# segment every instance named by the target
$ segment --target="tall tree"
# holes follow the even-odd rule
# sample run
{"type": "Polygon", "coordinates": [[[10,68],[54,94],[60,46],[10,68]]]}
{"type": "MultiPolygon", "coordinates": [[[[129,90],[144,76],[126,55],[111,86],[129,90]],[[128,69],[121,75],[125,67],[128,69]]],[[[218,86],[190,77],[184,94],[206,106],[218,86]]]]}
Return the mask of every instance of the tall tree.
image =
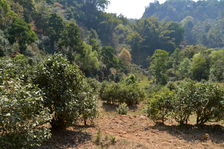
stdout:
{"type": "Polygon", "coordinates": [[[204,80],[208,80],[210,68],[210,65],[208,60],[205,56],[200,53],[197,54],[196,53],[192,59],[191,74],[192,72],[192,79],[199,81],[204,80]]]}
{"type": "Polygon", "coordinates": [[[51,14],[49,20],[48,19],[48,24],[46,32],[46,35],[48,35],[50,39],[50,48],[51,48],[49,52],[51,53],[55,53],[57,50],[57,42],[59,41],[61,34],[64,29],[64,22],[62,18],[56,14],[54,13],[55,14],[51,14]]]}
{"type": "Polygon", "coordinates": [[[16,42],[18,42],[20,51],[20,53],[25,54],[25,51],[28,45],[32,43],[38,39],[37,36],[34,31],[32,31],[31,27],[25,22],[22,19],[16,18],[10,26],[8,30],[7,31],[7,36],[10,43],[12,44],[16,42]]]}
{"type": "Polygon", "coordinates": [[[157,49],[159,50],[156,50],[154,54],[150,57],[150,63],[149,70],[154,78],[156,83],[161,84],[166,84],[167,82],[167,78],[168,80],[166,72],[168,67],[167,65],[168,63],[169,53],[163,50],[157,49]]]}
{"type": "Polygon", "coordinates": [[[77,53],[81,54],[83,51],[83,41],[81,39],[80,35],[80,31],[78,27],[75,23],[69,23],[71,24],[67,24],[64,30],[61,35],[61,40],[59,42],[59,47],[61,48],[62,52],[63,53],[67,56],[70,61],[74,61],[74,55],[77,53]]]}

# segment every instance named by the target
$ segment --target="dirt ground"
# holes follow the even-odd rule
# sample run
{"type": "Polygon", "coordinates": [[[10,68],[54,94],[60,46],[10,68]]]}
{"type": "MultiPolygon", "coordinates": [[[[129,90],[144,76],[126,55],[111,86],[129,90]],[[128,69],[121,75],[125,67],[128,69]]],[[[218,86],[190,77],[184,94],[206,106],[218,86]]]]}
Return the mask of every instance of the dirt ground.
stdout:
{"type": "Polygon", "coordinates": [[[191,125],[183,127],[178,126],[173,120],[168,120],[165,125],[160,124],[156,124],[145,116],[138,110],[132,110],[129,114],[125,116],[119,115],[114,112],[115,107],[106,106],[103,110],[98,118],[94,121],[94,125],[86,127],[82,126],[71,127],[64,131],[54,132],[52,139],[47,142],[41,147],[38,149],[101,149],[99,148],[108,149],[175,149],[224,149],[224,127],[217,125],[210,125],[202,127],[191,126],[191,125]]]}

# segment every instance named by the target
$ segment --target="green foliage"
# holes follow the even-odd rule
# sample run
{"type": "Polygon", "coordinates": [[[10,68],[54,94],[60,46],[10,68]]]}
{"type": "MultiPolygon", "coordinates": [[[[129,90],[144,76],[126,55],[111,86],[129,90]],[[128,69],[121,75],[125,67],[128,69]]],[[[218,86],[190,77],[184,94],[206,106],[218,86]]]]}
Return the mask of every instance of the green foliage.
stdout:
{"type": "Polygon", "coordinates": [[[116,110],[118,114],[125,115],[127,115],[129,109],[127,105],[128,104],[123,103],[121,104],[120,104],[116,110]]]}
{"type": "Polygon", "coordinates": [[[95,93],[97,96],[99,92],[101,87],[101,83],[95,79],[93,78],[87,78],[87,82],[91,88],[92,88],[94,93],[95,93]]]}
{"type": "Polygon", "coordinates": [[[78,27],[75,23],[69,23],[71,24],[67,24],[62,34],[61,39],[59,42],[59,46],[62,50],[62,53],[66,55],[70,61],[74,61],[74,55],[77,53],[82,53],[84,48],[83,46],[83,42],[80,37],[80,31],[78,27]]]}
{"type": "Polygon", "coordinates": [[[78,111],[79,117],[84,121],[84,125],[87,125],[87,120],[91,120],[92,123],[93,121],[93,119],[97,116],[98,112],[97,101],[97,95],[94,94],[94,90],[88,86],[90,85],[86,83],[85,82],[83,92],[79,95],[77,95],[81,97],[78,97],[80,101],[78,101],[79,103],[75,105],[78,111]]]}
{"type": "Polygon", "coordinates": [[[106,81],[102,83],[102,86],[100,90],[100,97],[102,100],[107,102],[108,103],[113,103],[118,102],[118,94],[117,96],[118,91],[120,88],[119,89],[119,84],[112,82],[106,82],[106,81]]]}
{"type": "MultiPolygon", "coordinates": [[[[222,49],[209,49],[205,47],[198,45],[194,45],[196,46],[187,46],[184,48],[180,50],[175,50],[168,58],[168,62],[167,60],[166,62],[167,58],[161,58],[159,61],[159,58],[156,58],[157,61],[153,60],[158,63],[152,63],[153,61],[150,63],[149,71],[150,71],[153,75],[152,70],[159,70],[158,74],[162,72],[166,77],[166,81],[164,84],[168,81],[173,81],[182,80],[186,78],[190,78],[197,81],[201,81],[205,80],[208,81],[208,80],[220,82],[223,81],[223,77],[224,71],[222,67],[221,67],[223,63],[224,58],[222,49]],[[160,70],[158,69],[165,65],[163,64],[166,64],[166,69],[160,70]]],[[[159,79],[163,78],[164,77],[159,77],[159,79]]]]}
{"type": "Polygon", "coordinates": [[[2,29],[6,29],[7,27],[7,25],[11,24],[11,22],[14,18],[16,15],[11,9],[9,3],[5,0],[0,0],[0,28],[2,29]]]}
{"type": "Polygon", "coordinates": [[[155,18],[152,17],[147,19],[142,19],[136,22],[135,28],[136,32],[129,35],[130,47],[131,45],[132,50],[133,62],[137,64],[143,65],[145,68],[147,65],[147,57],[152,55],[156,49],[162,49],[168,51],[172,51],[177,48],[182,40],[183,32],[182,28],[177,23],[171,22],[166,22],[164,23],[160,22],[155,18]]]}
{"type": "Polygon", "coordinates": [[[185,57],[190,59],[193,58],[194,55],[205,51],[207,50],[207,48],[203,46],[199,45],[189,45],[184,48],[183,49],[180,54],[181,57],[185,57]]]}
{"type": "Polygon", "coordinates": [[[154,120],[160,120],[163,122],[169,117],[174,118],[180,125],[187,124],[190,116],[192,115],[196,115],[196,122],[198,125],[202,125],[211,120],[218,121],[223,119],[223,112],[224,104],[223,106],[224,99],[223,97],[224,93],[224,89],[220,85],[213,83],[208,82],[204,83],[197,82],[190,80],[183,80],[185,81],[173,82],[169,83],[167,87],[154,94],[150,99],[148,104],[147,111],[148,117],[154,120]]]}
{"type": "Polygon", "coordinates": [[[180,79],[190,78],[191,76],[191,63],[190,59],[186,58],[185,57],[179,65],[178,68],[178,75],[180,79]]]}
{"type": "Polygon", "coordinates": [[[28,45],[32,43],[37,40],[37,35],[32,31],[30,26],[24,21],[22,19],[16,18],[9,27],[6,34],[8,39],[11,44],[18,42],[20,51],[20,53],[25,54],[25,51],[28,45]]]}
{"type": "Polygon", "coordinates": [[[116,55],[116,52],[114,48],[110,46],[105,46],[107,47],[103,47],[101,51],[101,54],[103,63],[107,65],[107,68],[119,68],[120,66],[120,61],[116,55]]]}
{"type": "Polygon", "coordinates": [[[24,10],[23,15],[24,17],[26,22],[31,22],[32,20],[32,15],[34,14],[35,10],[35,4],[34,0],[15,0],[15,2],[19,4],[23,7],[23,12],[24,10]]]}
{"type": "Polygon", "coordinates": [[[41,88],[45,95],[45,99],[44,100],[45,106],[49,108],[51,112],[54,116],[51,123],[53,128],[63,128],[72,124],[79,118],[82,117],[85,121],[89,118],[93,118],[96,113],[96,107],[95,98],[84,77],[77,65],[70,64],[66,59],[59,55],[55,55],[50,57],[42,63],[36,68],[36,72],[33,79],[34,83],[37,84],[41,88]]]}
{"type": "Polygon", "coordinates": [[[132,74],[130,75],[124,79],[124,83],[127,85],[135,84],[138,83],[137,80],[136,76],[132,74]]]}
{"type": "Polygon", "coordinates": [[[200,54],[195,54],[193,58],[192,59],[192,64],[191,68],[192,66],[191,70],[192,74],[192,79],[200,81],[204,79],[204,80],[208,80],[209,75],[209,71],[210,65],[208,60],[204,55],[200,54]]]}
{"type": "Polygon", "coordinates": [[[195,96],[196,103],[194,108],[197,116],[197,124],[201,125],[207,122],[208,121],[213,120],[217,121],[224,118],[223,115],[224,117],[223,109],[224,111],[224,96],[223,98],[224,93],[224,89],[219,85],[211,83],[207,83],[201,84],[203,83],[198,83],[196,84],[197,90],[195,91],[196,93],[196,98],[195,96]]]}
{"type": "Polygon", "coordinates": [[[174,96],[173,103],[172,103],[174,108],[173,111],[173,115],[172,115],[176,120],[179,124],[184,125],[182,124],[187,124],[190,116],[194,111],[195,99],[196,87],[194,84],[196,83],[193,81],[189,80],[185,80],[183,81],[178,83],[178,84],[175,90],[175,94],[174,96]]]}
{"type": "Polygon", "coordinates": [[[3,31],[0,30],[0,57],[7,55],[11,52],[8,51],[10,51],[10,47],[11,48],[8,40],[4,34],[3,31]]]}
{"type": "Polygon", "coordinates": [[[41,145],[41,143],[50,137],[50,130],[48,129],[46,124],[50,122],[51,118],[50,114],[48,109],[44,107],[42,94],[40,90],[35,86],[31,84],[25,84],[18,79],[11,79],[9,80],[4,80],[0,85],[0,133],[0,143],[2,149],[17,148],[26,149],[41,145]]]}
{"type": "Polygon", "coordinates": [[[0,58],[0,74],[1,72],[0,78],[0,82],[5,79],[16,78],[18,78],[26,82],[27,82],[29,78],[32,71],[32,68],[30,64],[33,62],[31,61],[33,60],[29,59],[23,55],[19,55],[21,54],[17,55],[13,58],[5,57],[0,58]]]}
{"type": "Polygon", "coordinates": [[[166,84],[167,82],[167,78],[166,71],[168,67],[167,64],[169,63],[167,63],[168,61],[169,53],[163,50],[156,50],[152,57],[150,57],[150,66],[149,68],[152,75],[155,79],[155,82],[158,84],[166,84]]]}
{"type": "MultiPolygon", "coordinates": [[[[65,24],[63,20],[58,14],[54,13],[50,15],[48,21],[45,31],[50,40],[50,48],[48,52],[50,53],[54,53],[58,50],[57,47],[58,46],[57,43],[59,41],[60,37],[63,37],[61,36],[63,29],[64,31],[65,24]]],[[[68,38],[64,37],[67,39],[70,39],[68,38]]]]}
{"type": "Polygon", "coordinates": [[[95,144],[100,145],[102,138],[102,134],[100,128],[97,132],[97,135],[95,140],[94,141],[95,144]]]}
{"type": "Polygon", "coordinates": [[[224,90],[218,85],[211,83],[199,83],[192,81],[187,80],[189,81],[185,81],[181,82],[177,85],[175,98],[174,102],[174,106],[175,108],[173,112],[174,112],[174,116],[179,123],[182,124],[187,124],[187,122],[191,114],[196,114],[197,118],[196,122],[201,125],[208,121],[213,120],[218,120],[223,117],[223,92],[224,90]]]}
{"type": "Polygon", "coordinates": [[[89,75],[100,68],[100,63],[99,56],[97,52],[98,51],[93,51],[92,47],[89,45],[85,43],[83,43],[83,50],[80,54],[76,54],[75,57],[75,61],[85,73],[85,74],[89,74],[89,75]]]}
{"type": "Polygon", "coordinates": [[[224,67],[223,69],[224,61],[224,50],[216,50],[218,51],[213,51],[209,56],[211,60],[210,63],[211,63],[210,76],[209,75],[210,80],[215,81],[223,82],[224,80],[224,67]]]}
{"type": "Polygon", "coordinates": [[[184,43],[189,44],[201,44],[211,48],[215,48],[219,47],[220,48],[224,46],[223,43],[224,38],[223,33],[224,32],[223,25],[223,16],[224,2],[221,0],[205,0],[201,1],[187,0],[169,0],[164,3],[160,4],[156,1],[155,3],[150,3],[150,5],[146,8],[144,13],[143,18],[148,18],[154,16],[161,20],[180,22],[184,28],[185,32],[184,33],[184,43]]]}
{"type": "Polygon", "coordinates": [[[164,124],[164,122],[169,115],[170,117],[170,114],[173,109],[174,108],[172,104],[173,104],[173,100],[174,92],[169,90],[170,89],[164,88],[159,91],[155,93],[154,94],[150,99],[148,104],[147,107],[147,113],[148,117],[155,121],[162,121],[164,124]]]}
{"type": "Polygon", "coordinates": [[[131,85],[129,80],[128,82],[129,79],[123,82],[118,83],[110,82],[104,82],[101,89],[100,94],[101,99],[109,103],[125,103],[128,105],[133,105],[137,104],[145,98],[145,95],[143,90],[139,87],[137,83],[132,83],[131,85]]]}

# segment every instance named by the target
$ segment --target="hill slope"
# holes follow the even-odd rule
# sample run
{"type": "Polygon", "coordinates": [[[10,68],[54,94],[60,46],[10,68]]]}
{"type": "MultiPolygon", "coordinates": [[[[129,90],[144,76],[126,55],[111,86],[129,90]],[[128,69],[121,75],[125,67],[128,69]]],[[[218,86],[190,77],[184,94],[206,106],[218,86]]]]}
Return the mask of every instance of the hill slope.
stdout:
{"type": "Polygon", "coordinates": [[[153,16],[158,18],[161,20],[176,21],[181,23],[185,30],[184,38],[187,44],[201,44],[211,48],[217,48],[224,47],[224,38],[223,34],[224,30],[223,24],[224,8],[224,0],[211,0],[199,1],[195,2],[192,0],[167,0],[165,3],[161,4],[159,2],[151,3],[146,9],[143,15],[143,18],[147,18],[153,16]]]}

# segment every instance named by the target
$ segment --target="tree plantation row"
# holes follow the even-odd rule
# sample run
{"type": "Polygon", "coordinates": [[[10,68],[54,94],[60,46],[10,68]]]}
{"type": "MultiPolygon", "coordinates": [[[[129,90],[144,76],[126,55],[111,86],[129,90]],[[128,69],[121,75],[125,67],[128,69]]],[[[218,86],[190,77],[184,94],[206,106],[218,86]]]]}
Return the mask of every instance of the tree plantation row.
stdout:
{"type": "Polygon", "coordinates": [[[88,120],[93,121],[98,112],[98,100],[113,104],[122,104],[119,110],[122,115],[126,107],[124,103],[130,106],[135,106],[141,102],[145,102],[146,114],[153,120],[163,122],[167,119],[172,118],[182,125],[187,124],[190,116],[196,115],[196,124],[202,125],[209,121],[219,121],[224,119],[224,85],[210,82],[198,82],[187,79],[180,81],[170,82],[164,87],[154,83],[149,85],[148,88],[140,88],[139,84],[139,80],[134,74],[122,79],[119,83],[111,82],[105,82],[101,83],[94,79],[86,78],[80,70],[78,66],[74,64],[70,64],[68,60],[60,55],[56,55],[45,58],[42,63],[32,64],[32,60],[22,55],[18,55],[13,58],[1,58],[0,64],[1,68],[0,89],[1,100],[0,103],[0,128],[1,132],[0,141],[1,147],[6,149],[11,148],[30,148],[41,145],[41,143],[51,137],[51,130],[59,130],[74,125],[78,121],[82,121],[86,125],[88,120]]]}

